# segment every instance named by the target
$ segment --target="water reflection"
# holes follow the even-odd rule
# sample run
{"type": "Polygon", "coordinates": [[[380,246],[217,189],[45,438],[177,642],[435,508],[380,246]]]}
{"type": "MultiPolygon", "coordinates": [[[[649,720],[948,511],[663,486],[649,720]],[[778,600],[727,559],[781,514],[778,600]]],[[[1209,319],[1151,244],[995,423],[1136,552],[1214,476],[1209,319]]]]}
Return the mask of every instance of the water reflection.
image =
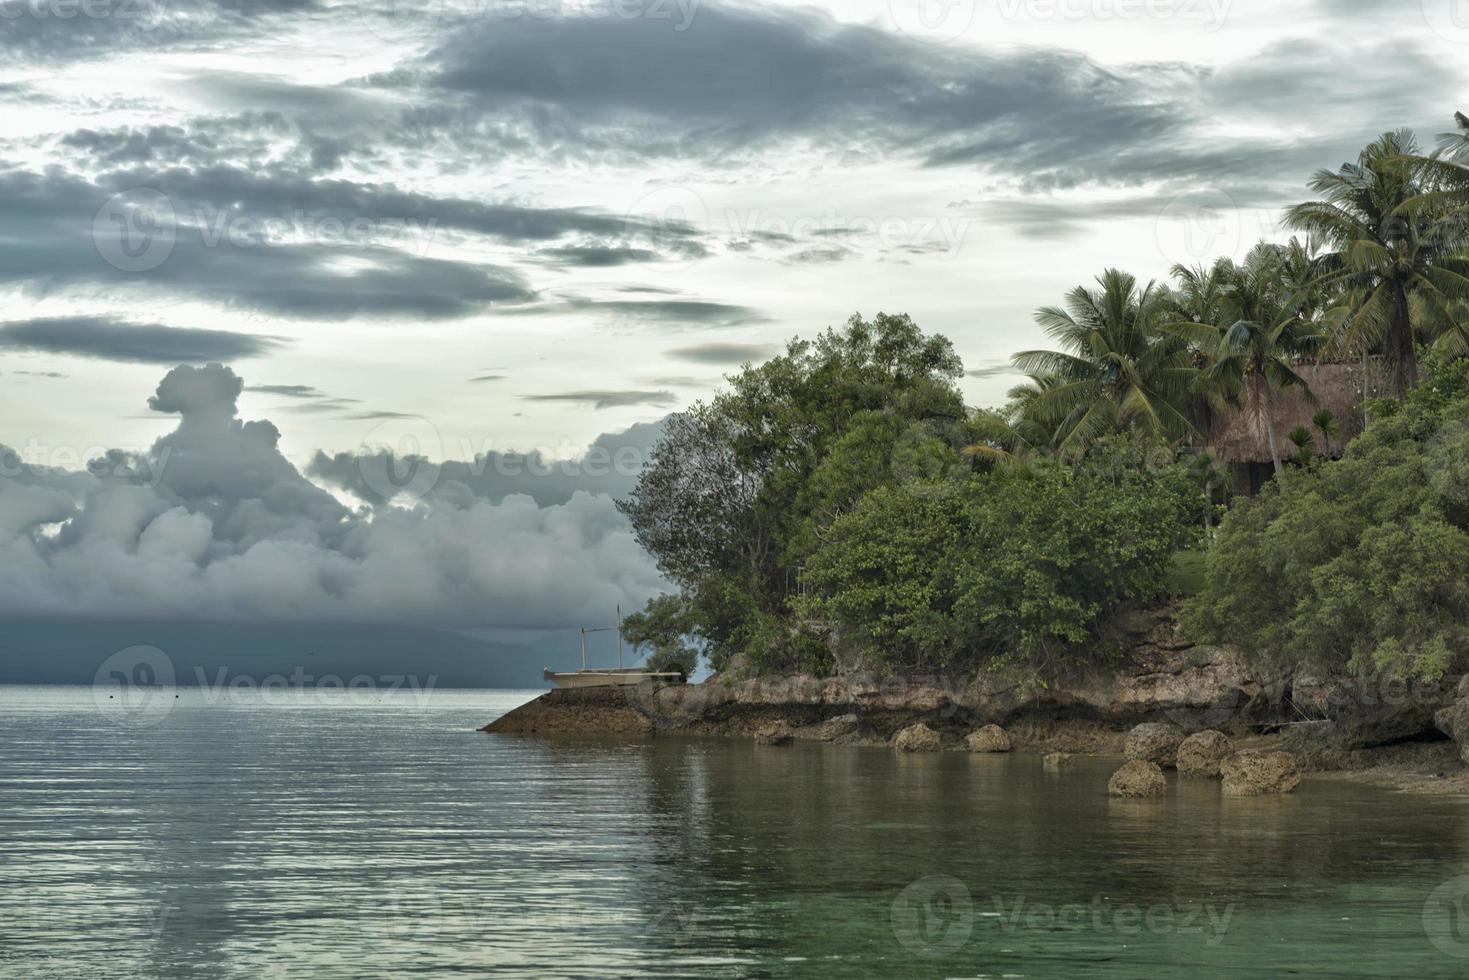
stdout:
{"type": "Polygon", "coordinates": [[[1417,800],[1335,783],[1308,783],[1290,797],[1222,799],[1216,781],[1171,781],[1166,800],[1112,801],[1104,792],[1113,761],[1081,758],[1060,774],[1045,771],[1038,756],[902,755],[881,749],[689,739],[546,739],[485,736],[473,730],[520,697],[481,691],[347,705],[179,704],[158,729],[123,730],[98,713],[86,691],[0,689],[0,834],[0,974],[27,976],[399,976],[407,974],[781,976],[1151,975],[1278,974],[1459,976],[1465,964],[1451,922],[1439,929],[1435,888],[1469,870],[1469,820],[1458,800],[1417,800]]]}

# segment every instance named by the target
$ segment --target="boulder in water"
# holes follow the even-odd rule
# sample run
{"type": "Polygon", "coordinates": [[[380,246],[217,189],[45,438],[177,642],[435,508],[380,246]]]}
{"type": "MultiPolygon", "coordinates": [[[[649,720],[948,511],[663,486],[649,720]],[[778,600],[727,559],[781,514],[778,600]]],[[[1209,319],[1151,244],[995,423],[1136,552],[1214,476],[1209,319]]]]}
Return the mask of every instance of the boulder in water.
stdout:
{"type": "Polygon", "coordinates": [[[1059,771],[1072,765],[1075,758],[1073,754],[1065,752],[1051,752],[1043,757],[1043,766],[1046,770],[1059,771]]]}
{"type": "Polygon", "coordinates": [[[1184,737],[1181,731],[1170,725],[1162,723],[1146,723],[1135,726],[1127,735],[1124,744],[1124,755],[1129,760],[1138,760],[1150,762],[1162,768],[1173,768],[1176,764],[1177,753],[1184,737]]]}
{"type": "Polygon", "coordinates": [[[1141,759],[1131,759],[1112,775],[1108,784],[1108,792],[1112,797],[1138,798],[1164,796],[1166,792],[1166,781],[1160,766],[1153,762],[1141,759]]]}
{"type": "Polygon", "coordinates": [[[924,724],[918,723],[901,730],[894,736],[893,745],[897,750],[907,752],[938,752],[941,747],[940,737],[937,733],[924,724]]]}
{"type": "Polygon", "coordinates": [[[1302,779],[1296,760],[1292,753],[1281,751],[1243,751],[1235,753],[1223,761],[1220,768],[1225,796],[1253,796],[1291,792],[1302,779]]]}
{"type": "Polygon", "coordinates": [[[1215,730],[1207,730],[1187,736],[1177,749],[1176,766],[1179,772],[1186,775],[1210,778],[1220,778],[1220,764],[1234,752],[1230,738],[1215,730]]]}
{"type": "Polygon", "coordinates": [[[969,752],[992,753],[1003,753],[1011,751],[1011,741],[1004,729],[997,725],[991,724],[982,727],[969,735],[966,740],[966,746],[969,752]]]}

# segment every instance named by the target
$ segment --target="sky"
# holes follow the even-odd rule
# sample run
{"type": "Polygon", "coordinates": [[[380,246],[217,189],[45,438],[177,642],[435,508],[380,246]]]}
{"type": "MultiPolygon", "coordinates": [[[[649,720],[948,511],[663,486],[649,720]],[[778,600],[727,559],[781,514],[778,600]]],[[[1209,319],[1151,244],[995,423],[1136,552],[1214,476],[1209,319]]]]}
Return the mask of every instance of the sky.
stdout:
{"type": "Polygon", "coordinates": [[[903,312],[952,339],[968,370],[961,387],[971,405],[997,405],[1016,381],[1009,355],[1045,343],[1030,313],[1112,265],[1145,279],[1280,238],[1279,207],[1307,198],[1311,172],[1340,165],[1380,132],[1409,125],[1428,147],[1451,123],[1469,76],[1469,4],[1456,0],[859,0],[821,4],[675,0],[0,0],[0,445],[0,614],[380,622],[537,632],[597,620],[614,603],[634,607],[666,585],[615,509],[668,413],[711,394],[725,374],[856,313],[903,312]]]}

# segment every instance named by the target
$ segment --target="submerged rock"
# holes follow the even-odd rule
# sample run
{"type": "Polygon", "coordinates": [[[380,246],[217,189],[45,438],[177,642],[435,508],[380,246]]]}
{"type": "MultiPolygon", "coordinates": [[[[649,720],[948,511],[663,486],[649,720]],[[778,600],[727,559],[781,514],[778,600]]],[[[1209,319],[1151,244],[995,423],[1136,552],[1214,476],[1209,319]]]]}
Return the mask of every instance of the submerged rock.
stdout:
{"type": "Polygon", "coordinates": [[[1166,795],[1166,780],[1160,767],[1151,761],[1134,759],[1127,762],[1113,774],[1108,783],[1108,792],[1112,797],[1133,798],[1153,797],[1166,795]]]}
{"type": "Polygon", "coordinates": [[[1251,796],[1291,792],[1299,783],[1301,778],[1297,761],[1291,753],[1282,751],[1242,751],[1232,755],[1221,763],[1221,773],[1223,780],[1223,795],[1228,796],[1251,796]]]}
{"type": "Polygon", "coordinates": [[[1439,731],[1453,739],[1458,744],[1461,758],[1469,764],[1469,674],[1460,681],[1456,694],[1457,700],[1436,713],[1434,719],[1435,726],[1439,731]]]}
{"type": "Polygon", "coordinates": [[[640,711],[636,699],[636,692],[622,687],[553,690],[509,712],[483,728],[485,732],[513,734],[585,734],[646,735],[654,733],[654,723],[640,711]]]}
{"type": "Polygon", "coordinates": [[[1064,768],[1069,768],[1073,763],[1075,758],[1072,753],[1062,752],[1052,752],[1044,756],[1043,761],[1043,767],[1048,770],[1055,771],[1059,771],[1064,768]]]}
{"type": "Polygon", "coordinates": [[[937,733],[922,723],[918,723],[903,729],[896,734],[893,741],[894,746],[898,751],[913,752],[938,752],[941,747],[940,737],[937,733]]]}
{"type": "Polygon", "coordinates": [[[828,719],[819,726],[816,736],[819,740],[829,742],[850,739],[857,736],[860,726],[859,716],[853,713],[849,713],[828,719]]]}
{"type": "Polygon", "coordinates": [[[1011,751],[1012,746],[1009,735],[998,725],[991,724],[982,727],[969,735],[966,740],[966,746],[969,752],[992,753],[1002,753],[1011,751]]]}
{"type": "Polygon", "coordinates": [[[1179,772],[1186,775],[1214,778],[1220,778],[1220,764],[1234,752],[1230,738],[1218,731],[1208,730],[1188,736],[1180,745],[1176,755],[1176,766],[1179,772]]]}
{"type": "Polygon", "coordinates": [[[788,744],[793,740],[793,735],[789,727],[782,723],[777,723],[760,726],[754,733],[754,740],[757,744],[778,746],[788,744]]]}
{"type": "Polygon", "coordinates": [[[1173,768],[1176,764],[1178,751],[1184,737],[1182,732],[1170,725],[1162,723],[1146,723],[1135,726],[1127,735],[1124,744],[1124,754],[1127,759],[1146,761],[1163,768],[1173,768]]]}

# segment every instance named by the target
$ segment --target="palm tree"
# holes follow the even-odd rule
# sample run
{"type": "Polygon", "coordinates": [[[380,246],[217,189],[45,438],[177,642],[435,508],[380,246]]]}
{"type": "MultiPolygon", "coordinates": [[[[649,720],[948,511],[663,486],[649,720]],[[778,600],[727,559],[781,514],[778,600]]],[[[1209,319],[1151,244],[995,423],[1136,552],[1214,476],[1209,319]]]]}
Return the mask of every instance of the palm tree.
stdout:
{"type": "Polygon", "coordinates": [[[1079,286],[1066,297],[1065,307],[1043,307],[1034,317],[1062,349],[1029,351],[1015,355],[1014,361],[1033,381],[1015,392],[1023,419],[1051,431],[1050,443],[1057,449],[1072,451],[1083,449],[1102,436],[1134,426],[1174,442],[1195,431],[1189,416],[1191,383],[1196,373],[1185,341],[1163,330],[1166,293],[1150,284],[1140,288],[1133,276],[1111,268],[1097,278],[1099,290],[1079,286]]]}
{"type": "MultiPolygon", "coordinates": [[[[1461,112],[1455,112],[1456,132],[1440,134],[1438,150],[1431,156],[1417,158],[1416,162],[1430,174],[1437,188],[1424,195],[1427,200],[1440,204],[1461,220],[1469,220],[1465,213],[1469,210],[1469,118],[1461,112]]],[[[1447,304],[1436,302],[1433,296],[1417,295],[1413,299],[1411,312],[1419,339],[1460,354],[1469,353],[1469,298],[1460,296],[1447,304]]]]}
{"type": "MultiPolygon", "coordinates": [[[[1262,417],[1276,474],[1284,470],[1276,437],[1276,389],[1299,387],[1311,398],[1309,387],[1292,366],[1298,358],[1314,352],[1320,345],[1312,299],[1288,287],[1291,275],[1290,263],[1295,263],[1298,278],[1301,245],[1279,246],[1261,242],[1238,265],[1228,258],[1219,260],[1209,274],[1218,297],[1215,308],[1221,315],[1215,323],[1187,322],[1168,324],[1168,331],[1196,346],[1207,362],[1198,377],[1197,387],[1212,403],[1244,401],[1246,409],[1262,417]]],[[[1186,288],[1198,278],[1192,270],[1175,266],[1174,275],[1186,288]]]]}
{"type": "Polygon", "coordinates": [[[1462,254],[1469,242],[1459,208],[1432,193],[1436,186],[1435,168],[1426,165],[1410,132],[1387,133],[1363,150],[1355,164],[1345,164],[1337,171],[1320,171],[1310,185],[1324,199],[1301,204],[1287,210],[1286,223],[1307,232],[1335,250],[1325,257],[1327,269],[1319,282],[1347,290],[1355,298],[1344,316],[1337,342],[1341,350],[1366,350],[1372,343],[1380,343],[1392,372],[1393,389],[1400,397],[1417,379],[1412,303],[1415,297],[1435,310],[1449,311],[1457,298],[1469,295],[1469,263],[1462,254]]]}

